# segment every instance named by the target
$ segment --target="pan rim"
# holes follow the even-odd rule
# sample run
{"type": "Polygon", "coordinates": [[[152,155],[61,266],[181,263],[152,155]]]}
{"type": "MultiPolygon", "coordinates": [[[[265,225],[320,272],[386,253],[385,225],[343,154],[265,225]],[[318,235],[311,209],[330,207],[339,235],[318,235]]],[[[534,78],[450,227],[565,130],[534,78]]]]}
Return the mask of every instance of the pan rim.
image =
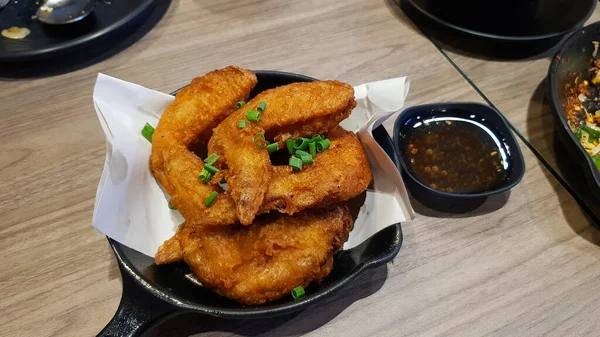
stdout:
{"type": "Polygon", "coordinates": [[[423,15],[437,23],[468,34],[475,36],[497,40],[512,41],[530,41],[550,39],[564,35],[575,30],[584,25],[587,20],[591,17],[597,5],[597,0],[588,0],[591,2],[591,6],[587,14],[581,19],[570,29],[559,32],[544,34],[540,35],[520,36],[503,35],[483,32],[459,26],[442,19],[430,13],[422,8],[412,0],[395,0],[398,1],[407,1],[423,15]]]}

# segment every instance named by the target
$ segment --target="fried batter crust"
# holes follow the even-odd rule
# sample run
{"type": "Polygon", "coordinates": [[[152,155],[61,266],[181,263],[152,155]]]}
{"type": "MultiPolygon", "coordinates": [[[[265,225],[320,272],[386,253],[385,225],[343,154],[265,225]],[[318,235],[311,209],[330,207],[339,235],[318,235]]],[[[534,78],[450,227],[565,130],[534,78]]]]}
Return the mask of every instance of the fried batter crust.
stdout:
{"type": "Polygon", "coordinates": [[[176,236],[160,247],[156,257],[156,264],[174,262],[170,257],[182,256],[193,272],[203,285],[224,296],[245,304],[260,304],[277,299],[288,294],[296,286],[306,287],[311,282],[321,280],[329,274],[333,265],[333,254],[341,248],[352,228],[352,218],[346,204],[331,206],[327,208],[307,210],[294,216],[275,214],[259,216],[252,225],[245,227],[239,226],[205,227],[190,226],[186,223],[181,226],[176,236]]]}
{"type": "Polygon", "coordinates": [[[349,85],[338,81],[316,81],[303,83],[294,83],[261,92],[243,107],[233,113],[214,129],[213,135],[209,142],[209,152],[223,155],[228,169],[227,180],[229,187],[229,195],[233,200],[238,220],[245,225],[250,224],[259,210],[271,180],[272,170],[269,154],[263,146],[257,146],[258,134],[266,135],[267,140],[283,143],[286,139],[326,132],[339,124],[341,120],[345,119],[356,105],[353,88],[349,85]],[[266,102],[266,108],[261,114],[259,122],[247,121],[245,128],[239,129],[238,120],[246,120],[247,110],[257,110],[261,102],[266,102]]]}

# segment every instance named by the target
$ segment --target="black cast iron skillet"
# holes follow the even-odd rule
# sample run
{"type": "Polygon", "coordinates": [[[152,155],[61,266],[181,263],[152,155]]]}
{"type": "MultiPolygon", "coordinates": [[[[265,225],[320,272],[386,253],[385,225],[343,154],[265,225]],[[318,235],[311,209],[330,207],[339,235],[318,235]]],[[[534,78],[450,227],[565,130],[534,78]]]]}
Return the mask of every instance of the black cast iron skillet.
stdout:
{"type": "MultiPolygon", "coordinates": [[[[557,121],[557,129],[559,137],[569,151],[574,160],[582,164],[586,180],[588,180],[590,188],[595,195],[600,198],[600,174],[591,158],[580,144],[578,140],[570,128],[565,115],[564,106],[566,101],[565,92],[565,85],[573,79],[566,75],[570,72],[585,73],[591,66],[589,61],[592,57],[593,48],[592,41],[600,41],[600,21],[581,29],[572,34],[559,48],[549,67],[547,78],[548,91],[550,98],[551,109],[557,121]]],[[[596,57],[600,57],[600,53],[596,57]]]]}
{"type": "MultiPolygon", "coordinates": [[[[397,223],[382,230],[360,245],[350,250],[338,252],[334,259],[334,267],[330,275],[318,285],[311,285],[306,289],[307,294],[304,298],[294,301],[291,296],[270,304],[258,306],[245,306],[222,297],[200,286],[194,282],[189,269],[184,263],[157,266],[151,258],[120,244],[109,238],[109,242],[115,254],[123,279],[123,295],[117,312],[109,324],[97,336],[138,336],[154,325],[173,316],[187,312],[193,312],[220,317],[244,319],[261,318],[286,314],[305,309],[321,301],[342,288],[349,282],[368,269],[391,261],[399,252],[402,242],[401,224],[397,223]]],[[[307,82],[315,79],[295,74],[270,71],[256,71],[258,83],[251,96],[267,89],[295,82],[307,82]]],[[[382,126],[373,132],[376,139],[398,166],[391,139],[382,126]]]]}

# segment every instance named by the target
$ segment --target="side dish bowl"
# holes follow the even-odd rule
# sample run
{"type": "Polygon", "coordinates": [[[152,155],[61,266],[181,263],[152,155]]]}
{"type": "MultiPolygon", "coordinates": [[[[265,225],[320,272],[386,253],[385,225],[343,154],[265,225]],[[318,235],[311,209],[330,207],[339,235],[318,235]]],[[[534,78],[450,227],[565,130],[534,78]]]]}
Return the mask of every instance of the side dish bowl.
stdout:
{"type": "MultiPolygon", "coordinates": [[[[438,103],[411,107],[403,111],[395,121],[394,130],[394,144],[404,179],[408,189],[416,200],[429,207],[436,210],[461,212],[470,210],[480,205],[487,197],[507,191],[519,183],[525,173],[525,166],[520,149],[507,124],[501,114],[494,109],[486,105],[475,103],[438,103]],[[498,141],[497,145],[502,152],[505,164],[505,174],[501,181],[491,188],[480,191],[467,193],[461,193],[445,191],[433,188],[420,179],[415,172],[411,171],[407,156],[409,128],[416,127],[415,120],[422,118],[426,126],[425,118],[436,120],[441,117],[459,118],[465,120],[471,120],[477,124],[485,127],[486,132],[493,134],[498,141]]],[[[460,179],[474,179],[472,175],[460,179]]],[[[457,141],[454,139],[445,139],[444,141],[457,141]]]]}
{"type": "Polygon", "coordinates": [[[593,47],[592,41],[600,41],[600,22],[592,24],[577,31],[570,36],[558,49],[550,64],[547,77],[547,87],[551,109],[557,121],[557,133],[562,142],[569,150],[568,152],[575,161],[581,164],[586,179],[589,183],[590,188],[595,195],[600,198],[600,173],[592,159],[581,145],[575,134],[572,131],[567,120],[564,107],[567,99],[565,92],[566,83],[572,80],[568,73],[574,72],[575,73],[586,72],[590,66],[589,61],[592,57],[593,47]]]}

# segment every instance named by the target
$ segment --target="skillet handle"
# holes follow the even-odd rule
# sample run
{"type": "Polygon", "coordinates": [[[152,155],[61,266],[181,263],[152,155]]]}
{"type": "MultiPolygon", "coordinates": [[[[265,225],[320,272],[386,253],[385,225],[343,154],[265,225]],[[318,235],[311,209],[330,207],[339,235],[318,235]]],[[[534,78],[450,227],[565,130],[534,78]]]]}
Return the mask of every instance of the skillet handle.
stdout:
{"type": "Polygon", "coordinates": [[[139,284],[135,282],[127,272],[121,270],[123,285],[123,290],[121,300],[117,311],[111,320],[96,337],[130,337],[141,336],[144,331],[163,320],[177,315],[182,312],[178,309],[143,290],[139,284]]]}

